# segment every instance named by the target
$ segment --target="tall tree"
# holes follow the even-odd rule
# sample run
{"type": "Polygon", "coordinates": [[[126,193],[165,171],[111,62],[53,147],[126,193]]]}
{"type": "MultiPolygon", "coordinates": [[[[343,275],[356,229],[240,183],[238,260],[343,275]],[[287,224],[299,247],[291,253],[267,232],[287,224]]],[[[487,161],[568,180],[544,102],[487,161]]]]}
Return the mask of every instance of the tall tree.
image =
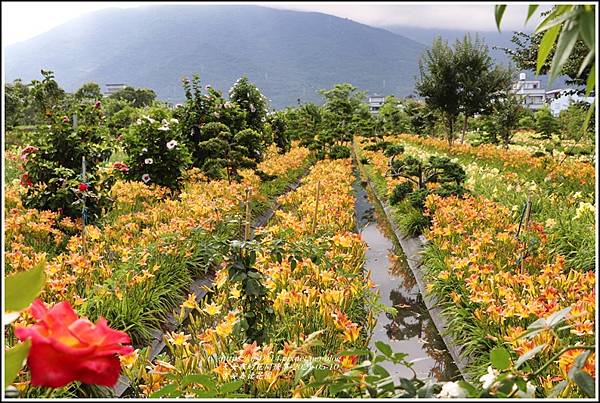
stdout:
{"type": "Polygon", "coordinates": [[[443,41],[440,37],[436,37],[433,43],[432,48],[426,51],[419,62],[420,77],[416,84],[416,90],[419,95],[425,98],[426,104],[434,109],[439,110],[442,115],[446,128],[446,133],[449,146],[451,146],[454,139],[454,131],[456,121],[460,112],[460,87],[458,69],[454,52],[448,45],[447,41],[443,41]]]}
{"type": "Polygon", "coordinates": [[[5,121],[8,128],[14,127],[24,123],[26,115],[26,109],[30,103],[30,91],[28,86],[24,84],[21,79],[17,79],[10,83],[5,84],[5,121]]]}
{"type": "Polygon", "coordinates": [[[98,100],[102,98],[102,94],[100,86],[94,82],[87,82],[80,87],[74,94],[75,98],[79,100],[87,99],[90,100],[98,100]]]}
{"type": "Polygon", "coordinates": [[[246,114],[246,126],[258,132],[262,132],[264,123],[266,122],[266,115],[268,111],[268,104],[267,99],[256,86],[256,85],[249,81],[247,77],[245,76],[239,78],[229,91],[229,97],[231,101],[237,103],[246,114]]]}
{"type": "Polygon", "coordinates": [[[469,118],[477,114],[490,113],[494,99],[510,86],[511,80],[511,75],[510,71],[499,66],[495,66],[484,42],[476,35],[474,42],[468,34],[461,41],[457,40],[454,47],[454,54],[458,77],[460,110],[464,118],[460,144],[463,144],[469,118]]]}
{"type": "Polygon", "coordinates": [[[324,109],[329,112],[332,119],[328,119],[329,126],[328,130],[335,133],[336,141],[345,142],[349,140],[354,133],[353,131],[357,129],[355,115],[361,115],[364,110],[361,106],[366,95],[366,91],[358,91],[358,89],[349,83],[337,84],[332,88],[328,90],[320,90],[319,92],[325,99],[324,109]]]}
{"type": "Polygon", "coordinates": [[[156,94],[153,90],[146,88],[136,88],[128,86],[116,92],[109,97],[113,99],[129,101],[132,105],[137,108],[146,106],[150,106],[156,98],[156,94]]]}
{"type": "Polygon", "coordinates": [[[493,120],[495,129],[497,130],[503,142],[504,148],[508,149],[509,144],[513,134],[513,130],[516,129],[519,119],[521,115],[522,107],[520,100],[517,96],[507,91],[500,96],[496,98],[493,104],[493,120]]]}
{"type": "Polygon", "coordinates": [[[407,130],[408,119],[404,111],[404,107],[399,99],[392,95],[385,98],[385,100],[379,111],[379,118],[382,122],[384,132],[401,132],[407,130]]]}
{"type": "Polygon", "coordinates": [[[65,92],[58,84],[54,78],[54,74],[53,71],[47,70],[40,70],[43,77],[43,81],[36,80],[32,80],[30,87],[31,88],[30,92],[33,104],[37,110],[43,117],[48,118],[53,115],[54,111],[62,108],[64,105],[61,104],[65,97],[65,92]]]}

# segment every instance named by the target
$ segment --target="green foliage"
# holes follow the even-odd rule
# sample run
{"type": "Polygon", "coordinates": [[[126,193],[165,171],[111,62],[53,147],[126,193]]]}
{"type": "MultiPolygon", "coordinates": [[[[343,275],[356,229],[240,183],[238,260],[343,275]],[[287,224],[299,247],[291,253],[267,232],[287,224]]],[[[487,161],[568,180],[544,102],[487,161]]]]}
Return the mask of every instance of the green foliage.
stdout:
{"type": "Polygon", "coordinates": [[[504,144],[507,149],[514,130],[517,126],[519,117],[523,108],[517,96],[507,92],[503,96],[496,99],[493,106],[494,131],[496,129],[504,144]]]}
{"type": "Polygon", "coordinates": [[[121,109],[114,113],[109,119],[108,126],[110,129],[117,130],[128,128],[130,126],[139,118],[141,114],[140,110],[135,108],[128,104],[121,109]]]}
{"type": "Polygon", "coordinates": [[[92,82],[87,82],[80,87],[74,94],[74,97],[78,100],[85,100],[96,101],[102,99],[102,94],[100,86],[96,83],[92,82]]]}
{"type": "Polygon", "coordinates": [[[283,112],[279,112],[273,113],[267,116],[267,121],[271,128],[272,133],[273,141],[276,145],[280,153],[284,153],[288,152],[291,148],[291,139],[289,131],[287,129],[287,123],[283,112]]]}
{"type": "MultiPolygon", "coordinates": [[[[220,160],[227,151],[227,144],[231,142],[230,136],[246,128],[247,112],[243,111],[237,103],[224,100],[220,92],[207,85],[207,93],[203,94],[198,75],[194,75],[191,81],[186,78],[182,80],[186,98],[186,102],[175,110],[174,114],[180,123],[180,133],[192,154],[193,165],[202,169],[212,177],[219,177],[223,166],[220,160]],[[217,150],[219,155],[213,155],[212,160],[217,164],[211,166],[208,162],[211,148],[217,150]]],[[[261,143],[265,140],[261,138],[261,143]]]]}
{"type": "Polygon", "coordinates": [[[351,154],[351,150],[348,146],[338,145],[334,145],[330,150],[328,156],[332,159],[342,159],[349,158],[351,154]]]}
{"type": "Polygon", "coordinates": [[[39,149],[29,154],[24,166],[25,173],[21,182],[29,188],[22,196],[24,207],[58,211],[70,217],[81,217],[84,199],[85,199],[85,217],[92,222],[99,217],[102,207],[107,207],[110,201],[96,174],[99,165],[110,157],[112,149],[106,142],[106,129],[103,125],[104,118],[101,111],[101,106],[99,102],[95,105],[80,105],[77,111],[78,125],[75,129],[68,116],[52,115],[50,126],[40,126],[34,145],[39,149]],[[83,156],[86,162],[86,174],[85,179],[81,177],[83,156]],[[87,185],[87,189],[79,188],[81,183],[87,185]]]}
{"type": "Polygon", "coordinates": [[[395,96],[389,96],[385,98],[384,103],[379,110],[379,118],[382,123],[382,129],[387,133],[400,133],[410,131],[410,122],[402,104],[395,96]]]}
{"type": "Polygon", "coordinates": [[[337,84],[332,88],[328,90],[319,90],[320,94],[326,99],[323,108],[320,132],[321,145],[327,148],[337,143],[342,144],[350,142],[354,134],[359,134],[363,133],[368,134],[372,132],[372,118],[364,101],[367,92],[360,91],[355,87],[348,83],[337,84]]]}
{"type": "Polygon", "coordinates": [[[40,293],[45,283],[45,260],[41,260],[35,267],[27,271],[14,273],[5,278],[5,300],[4,309],[7,311],[17,312],[26,309],[35,299],[40,293]]]}
{"type": "MultiPolygon", "coordinates": [[[[529,61],[532,53],[537,51],[536,64],[536,71],[539,75],[549,57],[553,52],[551,63],[546,66],[551,82],[562,72],[569,74],[575,84],[586,84],[586,96],[594,91],[596,86],[595,75],[595,22],[596,10],[594,5],[574,5],[556,5],[546,14],[544,19],[537,27],[534,34],[538,35],[543,34],[536,47],[535,43],[538,39],[530,39],[534,44],[531,48],[519,53],[515,53],[517,62],[529,61]],[[580,44],[584,43],[586,49],[580,44]],[[572,74],[576,71],[573,79],[572,74]]],[[[506,5],[496,7],[496,21],[499,28],[506,5]]],[[[595,109],[593,104],[588,110],[584,126],[585,131],[595,109]]],[[[528,19],[536,9],[539,5],[529,5],[528,19]]]]}
{"type": "Polygon", "coordinates": [[[228,180],[228,181],[239,180],[238,168],[255,168],[258,162],[262,159],[264,151],[264,147],[261,135],[252,129],[245,129],[233,135],[224,124],[214,122],[207,124],[203,132],[209,139],[200,142],[197,151],[204,162],[201,168],[209,178],[220,178],[224,169],[228,180]]]}
{"type": "Polygon", "coordinates": [[[557,125],[559,129],[559,135],[561,139],[565,139],[576,140],[580,139],[583,135],[587,135],[588,138],[593,138],[594,134],[594,128],[591,124],[588,128],[586,132],[582,131],[585,123],[587,105],[578,103],[573,103],[565,110],[561,111],[558,117],[557,125]]]}
{"type": "Polygon", "coordinates": [[[136,121],[129,129],[125,135],[123,143],[127,156],[126,160],[129,170],[124,174],[127,178],[138,181],[143,181],[147,184],[156,184],[173,189],[179,189],[181,185],[180,179],[184,171],[191,163],[191,157],[185,143],[180,135],[178,121],[169,117],[169,112],[161,109],[148,110],[149,115],[144,116],[136,121]]]}
{"type": "Polygon", "coordinates": [[[12,82],[5,85],[5,99],[4,97],[5,120],[6,128],[13,128],[19,125],[24,124],[28,121],[26,117],[31,115],[31,107],[30,90],[29,86],[23,84],[21,80],[17,79],[12,82]]]}
{"type": "Polygon", "coordinates": [[[65,96],[65,92],[54,79],[54,73],[51,71],[40,70],[43,77],[43,81],[33,80],[30,85],[31,89],[30,91],[32,102],[35,106],[38,112],[47,118],[51,117],[55,112],[61,108],[61,102],[65,96]]]}
{"type": "Polygon", "coordinates": [[[536,129],[543,139],[551,139],[553,133],[557,130],[556,120],[548,107],[544,107],[535,112],[536,129]]]}
{"type": "Polygon", "coordinates": [[[412,132],[418,135],[433,135],[435,123],[437,118],[433,110],[424,103],[414,100],[408,100],[405,104],[405,111],[408,119],[409,129],[412,132]]]}
{"type": "Polygon", "coordinates": [[[132,106],[137,108],[141,107],[150,106],[156,98],[156,94],[153,90],[146,88],[136,88],[128,86],[110,95],[109,99],[110,98],[115,100],[128,101],[132,106]]]}
{"type": "Polygon", "coordinates": [[[8,386],[15,380],[19,372],[24,365],[30,349],[31,345],[31,340],[26,340],[25,342],[19,343],[15,346],[6,350],[5,351],[5,366],[4,385],[8,386]]]}
{"type": "Polygon", "coordinates": [[[399,155],[400,155],[405,152],[404,151],[404,147],[400,144],[390,144],[385,148],[384,153],[384,155],[392,159],[392,161],[399,155]]]}
{"type": "Polygon", "coordinates": [[[420,77],[415,86],[417,93],[421,96],[425,98],[427,105],[441,112],[447,129],[447,140],[451,146],[454,138],[455,123],[458,117],[460,110],[461,87],[456,53],[448,44],[439,37],[433,41],[431,49],[426,50],[419,63],[420,77]]]}
{"type": "Polygon", "coordinates": [[[254,267],[256,263],[256,248],[259,246],[254,241],[232,241],[230,245],[229,255],[227,259],[227,264],[228,280],[234,285],[239,283],[241,291],[241,302],[243,309],[243,318],[240,325],[242,330],[245,331],[247,342],[257,341],[259,344],[263,342],[267,336],[265,331],[269,326],[274,316],[273,310],[267,297],[267,290],[264,284],[265,276],[254,267]]]}
{"type": "Polygon", "coordinates": [[[462,196],[466,191],[463,186],[466,174],[463,168],[457,163],[453,162],[447,157],[431,156],[425,164],[417,158],[409,155],[400,160],[394,161],[390,163],[389,175],[393,177],[405,177],[408,181],[396,186],[390,198],[390,203],[397,206],[397,211],[401,212],[398,217],[400,227],[403,232],[413,236],[418,234],[429,225],[429,218],[423,215],[424,204],[428,195],[435,194],[444,197],[455,195],[462,196]],[[433,183],[440,185],[434,189],[430,189],[427,185],[433,183]]]}
{"type": "Polygon", "coordinates": [[[404,182],[396,185],[393,189],[392,194],[389,199],[389,203],[394,206],[405,199],[407,195],[413,192],[413,185],[409,182],[404,182]]]}
{"type": "Polygon", "coordinates": [[[499,66],[495,66],[484,42],[477,35],[473,42],[467,33],[462,41],[457,40],[454,47],[458,80],[460,86],[459,99],[460,108],[464,121],[461,143],[464,142],[464,137],[467,126],[467,119],[475,115],[489,113],[499,95],[510,87],[511,81],[510,71],[499,66]]]}
{"type": "Polygon", "coordinates": [[[247,127],[261,133],[265,122],[268,109],[268,103],[267,99],[254,84],[250,82],[246,76],[243,76],[237,80],[229,91],[229,99],[233,102],[239,105],[241,109],[245,112],[245,117],[246,127],[247,127]]]}
{"type": "Polygon", "coordinates": [[[518,129],[527,130],[533,130],[535,127],[535,121],[533,117],[528,115],[522,117],[518,120],[517,127],[518,129]]]}

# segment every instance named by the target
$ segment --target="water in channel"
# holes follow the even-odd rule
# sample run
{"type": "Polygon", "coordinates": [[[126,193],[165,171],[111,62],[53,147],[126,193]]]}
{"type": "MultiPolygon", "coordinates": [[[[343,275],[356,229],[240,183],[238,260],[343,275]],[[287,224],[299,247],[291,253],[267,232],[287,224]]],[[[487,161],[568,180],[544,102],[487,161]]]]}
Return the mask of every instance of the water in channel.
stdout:
{"type": "MultiPolygon", "coordinates": [[[[394,315],[385,312],[379,313],[369,347],[375,350],[375,341],[382,341],[390,345],[394,352],[408,353],[407,361],[414,361],[413,368],[420,379],[434,379],[438,381],[446,381],[459,379],[460,375],[422,300],[418,286],[401,249],[387,223],[374,206],[376,202],[371,202],[370,197],[360,180],[355,180],[354,187],[356,200],[355,207],[358,230],[363,240],[367,244],[365,268],[371,272],[371,277],[380,294],[381,301],[384,305],[394,307],[398,312],[394,315]]],[[[410,378],[414,375],[411,370],[401,365],[385,362],[381,364],[393,375],[410,378]]]]}

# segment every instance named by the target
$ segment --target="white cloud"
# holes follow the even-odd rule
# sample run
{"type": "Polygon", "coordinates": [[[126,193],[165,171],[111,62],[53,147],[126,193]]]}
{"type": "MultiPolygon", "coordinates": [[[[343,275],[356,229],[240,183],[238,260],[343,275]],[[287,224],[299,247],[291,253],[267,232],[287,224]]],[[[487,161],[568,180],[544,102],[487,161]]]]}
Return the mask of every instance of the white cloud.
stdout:
{"type": "MultiPolygon", "coordinates": [[[[363,3],[349,2],[255,2],[239,4],[253,4],[282,9],[322,12],[366,24],[376,26],[402,25],[429,28],[440,28],[490,31],[495,29],[492,3],[413,3],[367,2],[363,3]]],[[[140,2],[2,2],[2,39],[5,44],[11,44],[34,37],[83,14],[110,7],[128,8],[160,3],[140,2]]],[[[527,6],[520,4],[510,4],[507,10],[502,27],[506,30],[522,30],[527,6]]],[[[527,27],[534,27],[540,18],[533,17],[527,27]]]]}

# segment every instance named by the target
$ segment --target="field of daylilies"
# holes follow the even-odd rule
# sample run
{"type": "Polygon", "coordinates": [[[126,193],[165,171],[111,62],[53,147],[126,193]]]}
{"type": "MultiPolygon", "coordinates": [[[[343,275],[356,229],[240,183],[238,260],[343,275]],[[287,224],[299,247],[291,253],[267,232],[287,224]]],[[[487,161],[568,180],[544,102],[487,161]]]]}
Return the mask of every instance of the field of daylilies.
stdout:
{"type": "MultiPolygon", "coordinates": [[[[185,171],[180,190],[120,178],[110,185],[111,206],[92,224],[54,212],[24,206],[23,195],[32,185],[16,178],[5,186],[5,274],[22,285],[39,282],[28,273],[40,272],[46,278],[34,300],[6,314],[5,347],[17,355],[21,345],[31,345],[25,366],[14,367],[13,392],[22,397],[198,397],[382,397],[534,396],[582,397],[581,385],[595,378],[595,172],[593,164],[575,159],[533,158],[528,150],[455,144],[450,150],[443,140],[405,134],[353,139],[354,158],[315,158],[315,153],[295,142],[286,153],[271,145],[256,168],[239,168],[239,180],[213,179],[195,167],[185,171]],[[426,292],[441,305],[447,333],[469,363],[461,381],[433,384],[426,380],[397,378],[377,363],[387,360],[409,366],[404,353],[379,342],[369,349],[377,315],[383,308],[365,260],[366,245],[356,231],[354,183],[356,167],[364,171],[379,197],[389,205],[403,236],[424,237],[422,252],[426,292]],[[190,285],[200,279],[205,286],[191,290],[190,285]],[[267,220],[255,225],[252,221],[267,214],[267,220]]],[[[99,175],[111,175],[127,166],[119,161],[99,167],[99,175]]],[[[9,160],[25,160],[38,150],[27,148],[7,153],[9,160]]]]}
{"type": "Polygon", "coordinates": [[[595,169],[593,164],[570,159],[532,157],[530,152],[517,149],[507,150],[491,145],[454,144],[450,150],[446,141],[405,134],[377,139],[357,138],[353,149],[380,196],[389,201],[395,220],[404,233],[414,236],[421,235],[427,240],[422,251],[428,292],[435,296],[447,321],[447,330],[469,361],[468,373],[489,387],[498,375],[498,367],[489,366],[490,356],[506,354],[512,368],[529,372],[528,379],[544,390],[543,396],[568,397],[581,396],[571,379],[575,365],[594,379],[596,366],[595,349],[596,280],[595,265],[595,169]],[[392,153],[390,144],[401,145],[400,152],[392,153]],[[424,191],[420,204],[413,194],[424,191]],[[421,185],[410,193],[417,182],[421,185]]]}

